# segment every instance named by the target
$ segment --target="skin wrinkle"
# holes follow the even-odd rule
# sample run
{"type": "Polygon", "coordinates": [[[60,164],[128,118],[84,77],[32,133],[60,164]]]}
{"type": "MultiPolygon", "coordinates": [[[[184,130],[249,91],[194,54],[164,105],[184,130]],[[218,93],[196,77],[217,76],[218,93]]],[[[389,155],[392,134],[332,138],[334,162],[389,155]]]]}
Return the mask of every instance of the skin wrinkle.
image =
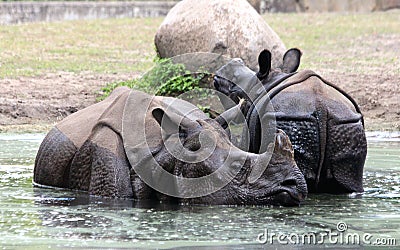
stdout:
{"type": "MultiPolygon", "coordinates": [[[[126,139],[136,136],[134,127],[125,127],[130,133],[130,137],[124,137],[120,130],[119,120],[134,122],[126,119],[117,119],[111,115],[115,115],[120,118],[120,112],[127,104],[109,100],[87,110],[93,113],[96,107],[106,110],[101,117],[101,121],[93,121],[93,127],[85,128],[92,133],[84,136],[90,138],[84,141],[81,147],[73,148],[71,155],[79,155],[76,163],[75,172],[84,164],[91,170],[87,182],[90,194],[112,197],[129,198],[134,198],[138,200],[151,200],[180,202],[194,204],[213,204],[220,205],[241,204],[264,205],[271,200],[275,204],[298,205],[300,201],[281,196],[275,199],[260,196],[284,190],[279,188],[280,181],[275,178],[292,178],[299,170],[291,165],[293,160],[290,155],[280,151],[285,148],[278,148],[272,157],[278,157],[278,165],[266,168],[260,179],[253,184],[248,184],[248,177],[253,168],[257,168],[267,163],[267,155],[259,155],[243,151],[233,145],[226,131],[215,120],[207,119],[203,113],[198,116],[193,116],[185,124],[198,124],[187,129],[183,127],[179,135],[183,146],[194,149],[201,150],[197,148],[200,133],[207,131],[210,137],[210,143],[204,143],[203,147],[213,147],[213,142],[217,141],[213,154],[203,161],[194,163],[184,162],[175,158],[162,142],[158,146],[160,134],[157,130],[162,128],[158,120],[151,114],[145,117],[151,121],[149,128],[155,132],[145,135],[153,137],[148,142],[152,147],[147,149],[145,143],[141,140],[136,144],[124,145],[126,139]],[[168,186],[169,190],[176,190],[185,194],[193,190],[215,186],[214,182],[226,184],[220,180],[233,178],[231,182],[216,192],[201,197],[189,198],[177,198],[161,193],[139,178],[140,167],[150,167],[147,173],[152,179],[153,183],[159,182],[168,186]],[[171,183],[169,179],[163,179],[165,173],[153,165],[146,165],[145,161],[154,159],[163,169],[170,173],[187,178],[198,178],[215,172],[227,160],[228,172],[216,172],[214,179],[209,179],[197,186],[175,186],[175,182],[171,183]],[[132,162],[128,161],[128,154],[135,154],[132,162]],[[277,174],[279,168],[288,175],[277,174]],[[107,106],[108,103],[118,106],[115,108],[107,106]],[[129,186],[130,192],[123,190],[129,186]],[[286,162],[279,157],[286,158],[286,162]]],[[[68,128],[70,134],[78,135],[80,127],[74,126],[77,122],[88,125],[85,121],[75,121],[74,117],[87,117],[85,110],[77,112],[75,116],[64,121],[62,129],[68,128]]],[[[60,145],[56,138],[65,138],[66,142],[74,145],[72,141],[65,135],[65,131],[56,129],[49,137],[55,136],[54,140],[44,139],[47,144],[40,148],[56,148],[60,145]]],[[[44,181],[43,173],[52,169],[52,165],[45,161],[35,162],[35,180],[41,185],[44,181]]],[[[148,94],[133,91],[135,100],[149,100],[148,94]]],[[[305,197],[307,191],[304,180],[296,184],[305,197]]],[[[169,115],[159,111],[165,107],[160,105],[154,114],[169,115]]],[[[81,176],[75,176],[74,184],[79,185],[81,176]]],[[[39,151],[38,160],[48,152],[39,151]]],[[[118,89],[126,97],[128,90],[118,89]]],[[[173,112],[177,118],[181,118],[182,114],[173,112]]],[[[293,192],[294,196],[299,191],[294,188],[293,192]]],[[[60,170],[65,170],[66,166],[60,166],[60,170]]],[[[51,183],[56,187],[60,183],[51,183]]],[[[131,120],[136,118],[130,115],[131,120]]],[[[205,148],[206,152],[211,149],[205,148]]]]}
{"type": "MultiPolygon", "coordinates": [[[[285,164],[285,160],[282,156],[277,158],[275,165],[268,166],[268,169],[276,171],[267,173],[269,174],[267,175],[275,177],[274,178],[272,183],[260,181],[252,185],[248,185],[247,178],[248,174],[244,176],[243,171],[249,173],[251,170],[249,166],[250,159],[247,160],[244,165],[229,185],[224,188],[224,192],[227,192],[229,197],[234,200],[234,203],[237,203],[239,199],[241,203],[247,203],[251,201],[258,202],[262,200],[268,200],[267,196],[269,196],[279,191],[281,180],[286,176],[282,174],[279,168],[279,164],[285,164]],[[266,187],[264,186],[268,186],[271,190],[267,192],[261,194],[258,192],[266,187]]],[[[210,199],[219,199],[228,195],[220,192],[216,192],[208,197],[210,199]],[[221,193],[221,195],[218,194],[221,193]]],[[[254,161],[258,162],[260,158],[259,159],[259,155],[254,161]]],[[[281,146],[284,144],[282,142],[278,144],[281,146]]]]}
{"type": "MultiPolygon", "coordinates": [[[[310,70],[295,72],[300,64],[301,52],[297,49],[289,49],[283,58],[283,64],[281,68],[271,69],[271,53],[265,50],[259,54],[259,73],[254,72],[261,82],[264,90],[268,92],[269,98],[276,110],[276,119],[278,123],[278,128],[285,130],[293,141],[296,152],[296,159],[305,176],[312,192],[346,193],[362,191],[362,173],[366,155],[367,147],[364,130],[363,117],[357,104],[353,98],[341,89],[310,70]],[[300,136],[297,132],[293,132],[293,127],[302,132],[300,136]],[[309,119],[306,115],[310,116],[310,123],[301,122],[309,119]],[[310,132],[318,129],[318,134],[310,132]],[[309,149],[312,153],[306,154],[309,149]],[[353,147],[349,150],[345,147],[353,147]],[[349,146],[345,143],[352,143],[349,146]]],[[[246,98],[250,90],[257,87],[249,76],[247,80],[241,81],[234,81],[229,77],[232,72],[242,72],[243,76],[250,70],[246,67],[233,60],[219,69],[214,79],[214,87],[236,102],[239,96],[246,98]],[[240,93],[237,89],[244,89],[244,93],[240,93]],[[231,65],[231,72],[225,72],[231,65]]],[[[250,151],[257,152],[262,143],[258,134],[258,112],[251,106],[246,116],[250,129],[250,151]]],[[[255,103],[261,99],[256,98],[255,103]]]]}

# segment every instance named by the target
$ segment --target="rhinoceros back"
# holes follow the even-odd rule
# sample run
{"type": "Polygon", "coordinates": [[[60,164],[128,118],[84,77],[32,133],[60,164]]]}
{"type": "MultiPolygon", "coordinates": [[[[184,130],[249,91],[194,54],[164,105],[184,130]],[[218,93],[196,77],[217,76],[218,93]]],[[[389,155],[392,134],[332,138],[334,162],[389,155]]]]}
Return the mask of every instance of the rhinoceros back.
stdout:
{"type": "Polygon", "coordinates": [[[306,178],[311,192],[316,189],[320,192],[335,192],[362,191],[362,176],[367,148],[363,122],[363,118],[356,103],[343,91],[323,79],[312,71],[302,71],[282,83],[268,92],[270,96],[275,113],[277,127],[285,131],[288,135],[294,147],[296,161],[306,178]]]}

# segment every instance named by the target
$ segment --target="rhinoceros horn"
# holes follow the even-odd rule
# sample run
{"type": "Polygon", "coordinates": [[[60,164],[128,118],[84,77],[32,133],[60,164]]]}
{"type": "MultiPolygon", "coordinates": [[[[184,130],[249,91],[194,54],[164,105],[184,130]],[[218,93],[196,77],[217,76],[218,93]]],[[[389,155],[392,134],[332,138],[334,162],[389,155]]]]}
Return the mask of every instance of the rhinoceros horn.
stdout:
{"type": "Polygon", "coordinates": [[[229,123],[237,118],[238,115],[241,114],[242,108],[245,104],[246,103],[245,99],[240,99],[239,104],[227,110],[214,119],[216,121],[225,129],[227,128],[229,123]]]}

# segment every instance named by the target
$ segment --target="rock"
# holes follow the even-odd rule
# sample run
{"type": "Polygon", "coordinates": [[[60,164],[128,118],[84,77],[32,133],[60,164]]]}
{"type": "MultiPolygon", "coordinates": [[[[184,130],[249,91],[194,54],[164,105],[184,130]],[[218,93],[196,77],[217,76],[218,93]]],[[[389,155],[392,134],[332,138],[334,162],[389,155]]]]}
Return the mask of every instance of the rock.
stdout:
{"type": "Polygon", "coordinates": [[[247,0],[258,13],[260,13],[260,10],[261,0],[247,0]]]}
{"type": "Polygon", "coordinates": [[[282,41],[278,36],[250,4],[245,0],[183,0],[174,6],[170,11],[157,31],[155,38],[155,44],[158,54],[163,58],[167,58],[187,53],[202,52],[209,52],[216,53],[232,57],[241,57],[247,65],[255,71],[257,68],[257,61],[259,53],[264,49],[268,49],[272,52],[273,58],[272,63],[274,68],[281,64],[282,57],[286,49],[282,41]]]}

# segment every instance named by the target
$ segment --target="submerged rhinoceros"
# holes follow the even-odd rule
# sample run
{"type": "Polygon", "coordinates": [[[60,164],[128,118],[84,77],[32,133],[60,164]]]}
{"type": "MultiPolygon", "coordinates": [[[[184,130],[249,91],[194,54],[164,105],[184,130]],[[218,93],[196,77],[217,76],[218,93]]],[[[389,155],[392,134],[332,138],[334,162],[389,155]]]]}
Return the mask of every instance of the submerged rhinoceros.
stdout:
{"type": "Polygon", "coordinates": [[[154,96],[122,87],[116,89],[106,100],[73,114],[62,121],[49,132],[40,146],[36,159],[34,173],[34,184],[40,187],[56,187],[86,191],[93,195],[112,197],[131,198],[139,200],[162,200],[172,202],[192,204],[255,204],[298,205],[307,195],[307,187],[304,178],[295,163],[291,144],[284,132],[277,130],[273,153],[255,154],[246,152],[234,147],[220,122],[224,125],[239,112],[240,107],[234,107],[215,119],[210,119],[201,111],[189,103],[175,98],[154,96]],[[266,169],[254,178],[255,169],[266,169]]]}
{"type": "Polygon", "coordinates": [[[364,128],[363,117],[357,104],[348,94],[333,84],[327,81],[313,71],[307,70],[296,73],[300,62],[301,52],[297,49],[289,49],[284,56],[282,68],[271,70],[271,53],[266,50],[262,51],[259,56],[259,72],[254,72],[247,68],[240,59],[234,59],[217,71],[214,81],[214,85],[217,90],[229,96],[233,101],[238,102],[241,97],[249,100],[249,105],[244,109],[249,132],[250,152],[262,152],[264,147],[261,133],[266,129],[259,124],[266,117],[275,117],[277,128],[284,130],[289,137],[293,146],[296,162],[304,175],[307,182],[309,192],[346,193],[363,191],[362,181],[364,164],[367,151],[367,146],[364,128]],[[269,104],[271,108],[266,108],[269,104]]]}

